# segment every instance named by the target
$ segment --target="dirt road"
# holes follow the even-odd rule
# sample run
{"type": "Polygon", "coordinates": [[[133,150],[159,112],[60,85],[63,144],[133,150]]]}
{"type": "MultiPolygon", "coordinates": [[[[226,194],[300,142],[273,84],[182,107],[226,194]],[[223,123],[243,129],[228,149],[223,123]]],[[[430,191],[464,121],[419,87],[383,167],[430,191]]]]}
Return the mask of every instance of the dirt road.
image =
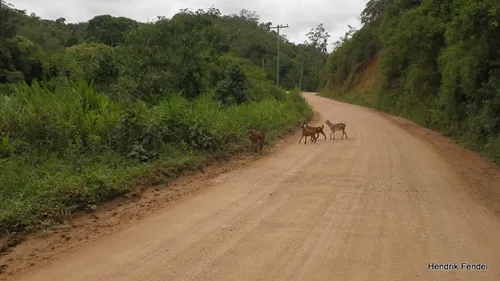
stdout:
{"type": "MultiPolygon", "coordinates": [[[[471,191],[477,181],[470,183],[458,174],[452,163],[448,163],[430,143],[416,137],[387,118],[370,110],[329,100],[312,95],[305,95],[321,116],[317,124],[327,119],[346,122],[348,139],[341,140],[338,131],[336,140],[324,140],[323,136],[314,144],[298,144],[296,136],[284,147],[244,168],[229,172],[214,179],[204,191],[138,222],[117,233],[61,255],[54,261],[33,268],[14,278],[19,281],[38,280],[56,281],[181,280],[389,280],[441,280],[500,280],[500,219],[493,206],[481,202],[471,191]],[[429,264],[458,263],[459,270],[429,270],[429,264]],[[473,264],[487,264],[487,270],[461,270],[462,262],[473,264]]],[[[324,128],[328,138],[329,129],[324,128]]]]}

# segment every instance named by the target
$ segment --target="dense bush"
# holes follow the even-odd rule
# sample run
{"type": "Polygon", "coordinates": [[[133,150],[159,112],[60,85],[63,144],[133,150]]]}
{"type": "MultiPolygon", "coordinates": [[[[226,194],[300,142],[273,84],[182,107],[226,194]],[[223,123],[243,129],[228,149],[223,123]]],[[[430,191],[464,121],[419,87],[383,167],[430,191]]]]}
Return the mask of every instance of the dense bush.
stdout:
{"type": "Polygon", "coordinates": [[[303,118],[310,119],[312,114],[307,104],[297,92],[287,94],[281,102],[271,98],[256,102],[223,106],[215,100],[215,95],[211,93],[204,94],[192,101],[178,95],[162,101],[158,105],[150,106],[140,101],[113,101],[107,96],[83,82],[72,82],[61,86],[54,92],[36,83],[31,86],[24,85],[16,87],[13,95],[0,97],[0,110],[4,115],[0,122],[0,148],[2,172],[0,176],[0,230],[30,227],[56,220],[61,210],[73,210],[86,207],[126,191],[130,186],[130,180],[142,173],[155,170],[158,165],[169,163],[194,166],[199,165],[199,158],[208,153],[231,150],[247,144],[248,140],[245,131],[249,128],[267,131],[270,139],[279,134],[293,131],[295,123],[303,118]]]}

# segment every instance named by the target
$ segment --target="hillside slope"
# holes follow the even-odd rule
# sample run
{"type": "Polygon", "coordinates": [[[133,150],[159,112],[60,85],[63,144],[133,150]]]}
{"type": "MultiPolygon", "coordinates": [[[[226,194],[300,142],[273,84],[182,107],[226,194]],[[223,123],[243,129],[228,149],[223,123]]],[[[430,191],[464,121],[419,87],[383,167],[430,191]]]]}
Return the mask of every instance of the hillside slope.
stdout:
{"type": "Polygon", "coordinates": [[[444,0],[444,1],[425,0],[421,1],[405,0],[370,0],[361,14],[363,27],[359,30],[350,30],[337,44],[336,48],[330,56],[327,66],[327,88],[323,90],[322,95],[376,108],[382,111],[404,117],[449,136],[463,145],[483,154],[496,163],[500,164],[500,92],[500,1],[490,0],[477,2],[444,0]]]}
{"type": "Polygon", "coordinates": [[[348,102],[366,106],[373,108],[377,107],[377,99],[381,89],[380,80],[380,71],[377,64],[378,60],[378,56],[373,56],[362,64],[362,66],[359,71],[354,74],[351,83],[347,89],[342,89],[341,87],[331,86],[319,93],[320,96],[329,97],[348,102]]]}

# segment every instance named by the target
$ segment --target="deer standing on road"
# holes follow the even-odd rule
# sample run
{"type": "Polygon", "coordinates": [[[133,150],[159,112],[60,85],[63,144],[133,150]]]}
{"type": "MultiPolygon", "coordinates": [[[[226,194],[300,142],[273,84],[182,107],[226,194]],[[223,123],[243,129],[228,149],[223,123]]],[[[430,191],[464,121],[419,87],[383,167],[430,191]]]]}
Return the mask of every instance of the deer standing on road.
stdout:
{"type": "Polygon", "coordinates": [[[317,139],[321,133],[324,136],[325,140],[327,139],[323,129],[324,129],[324,125],[320,126],[322,127],[317,126],[319,127],[314,127],[307,125],[307,128],[314,130],[316,133],[315,139],[317,139]]]}
{"type": "Polygon", "coordinates": [[[304,144],[308,143],[307,142],[307,138],[308,136],[311,137],[311,144],[312,142],[316,143],[316,130],[313,130],[309,128],[307,124],[303,123],[300,125],[302,129],[302,135],[300,139],[299,138],[299,143],[301,143],[302,138],[305,137],[305,141],[304,144]]]}
{"type": "Polygon", "coordinates": [[[249,137],[252,142],[252,147],[254,147],[258,143],[260,148],[259,153],[263,152],[262,151],[262,149],[265,142],[265,133],[260,131],[250,129],[246,131],[251,135],[249,137]]]}
{"type": "Polygon", "coordinates": [[[348,139],[347,135],[345,131],[346,125],[346,123],[331,123],[328,119],[324,122],[329,126],[330,130],[331,128],[330,139],[332,139],[332,133],[333,135],[333,141],[335,138],[335,132],[337,131],[341,131],[343,132],[341,140],[345,134],[346,138],[347,139],[348,139]]]}

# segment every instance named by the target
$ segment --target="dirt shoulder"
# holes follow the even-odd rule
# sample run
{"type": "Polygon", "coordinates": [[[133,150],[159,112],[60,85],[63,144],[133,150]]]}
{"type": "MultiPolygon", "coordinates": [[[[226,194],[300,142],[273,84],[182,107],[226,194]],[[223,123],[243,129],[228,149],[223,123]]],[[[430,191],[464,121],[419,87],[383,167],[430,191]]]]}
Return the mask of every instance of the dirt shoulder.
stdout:
{"type": "Polygon", "coordinates": [[[468,191],[473,198],[480,204],[484,204],[500,217],[500,167],[489,161],[484,157],[475,152],[465,149],[451,139],[439,133],[423,127],[411,121],[399,117],[393,116],[383,113],[379,113],[387,118],[397,125],[410,133],[414,136],[424,141],[452,167],[456,173],[460,175],[463,181],[468,183],[468,191]]]}
{"type": "Polygon", "coordinates": [[[400,128],[406,131],[415,137],[423,141],[427,146],[444,159],[463,181],[468,183],[467,190],[470,194],[479,204],[483,204],[493,211],[500,217],[500,167],[491,162],[483,156],[473,151],[464,148],[458,144],[452,139],[432,130],[419,125],[412,121],[396,116],[391,115],[371,108],[356,105],[343,102],[335,101],[337,103],[342,104],[372,112],[372,113],[387,119],[400,128]]]}

